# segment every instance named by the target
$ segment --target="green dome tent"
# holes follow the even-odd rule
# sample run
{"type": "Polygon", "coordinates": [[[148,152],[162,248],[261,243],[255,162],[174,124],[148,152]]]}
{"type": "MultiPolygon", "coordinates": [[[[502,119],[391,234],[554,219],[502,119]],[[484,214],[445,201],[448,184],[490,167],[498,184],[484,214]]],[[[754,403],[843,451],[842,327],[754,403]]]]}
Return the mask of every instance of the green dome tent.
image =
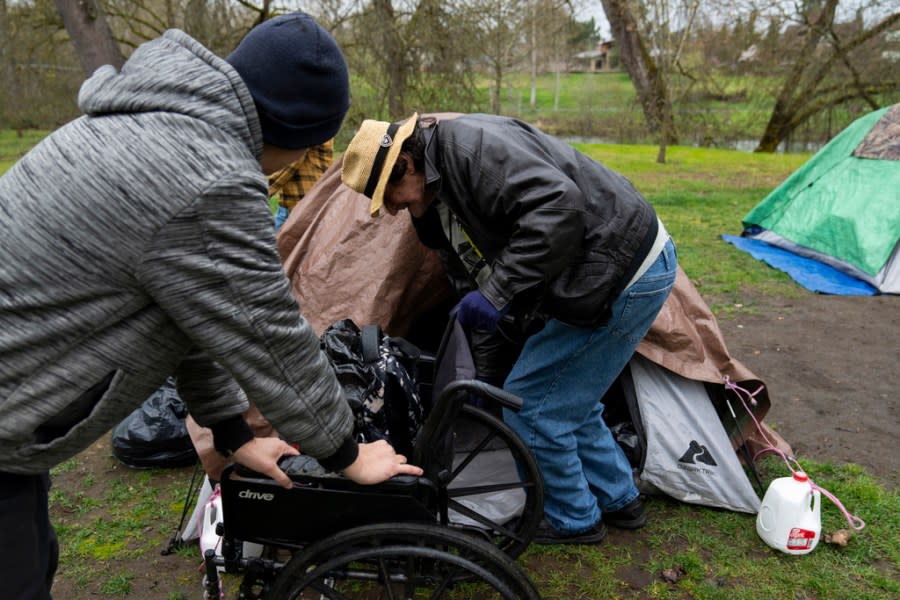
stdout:
{"type": "Polygon", "coordinates": [[[900,237],[900,103],[857,119],[765,198],[743,219],[744,237],[759,240],[802,256],[823,262],[874,287],[880,293],[900,294],[900,257],[897,250],[900,237]]]}

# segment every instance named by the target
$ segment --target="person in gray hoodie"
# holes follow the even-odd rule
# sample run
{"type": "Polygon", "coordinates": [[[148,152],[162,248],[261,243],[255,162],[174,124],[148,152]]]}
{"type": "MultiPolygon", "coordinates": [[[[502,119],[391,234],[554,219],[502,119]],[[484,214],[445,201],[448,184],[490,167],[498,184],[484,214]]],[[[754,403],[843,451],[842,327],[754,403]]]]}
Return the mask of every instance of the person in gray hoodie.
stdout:
{"type": "Polygon", "coordinates": [[[278,468],[277,459],[302,451],[359,483],[374,483],[402,473],[422,473],[385,443],[357,445],[352,436],[352,415],[333,372],[291,293],[277,253],[265,175],[301,158],[305,150],[335,136],[349,107],[349,80],[344,60],[334,39],[308,15],[294,12],[265,22],[251,31],[227,59],[222,59],[177,29],[138,47],[120,70],[102,66],[82,86],[77,100],[84,115],[51,133],[0,178],[0,574],[5,597],[27,600],[49,598],[58,549],[48,513],[49,468],[79,453],[137,407],[174,372],[180,395],[198,423],[212,428],[218,451],[290,488],[290,479],[278,468]],[[284,438],[254,438],[241,416],[251,398],[284,438]]]}

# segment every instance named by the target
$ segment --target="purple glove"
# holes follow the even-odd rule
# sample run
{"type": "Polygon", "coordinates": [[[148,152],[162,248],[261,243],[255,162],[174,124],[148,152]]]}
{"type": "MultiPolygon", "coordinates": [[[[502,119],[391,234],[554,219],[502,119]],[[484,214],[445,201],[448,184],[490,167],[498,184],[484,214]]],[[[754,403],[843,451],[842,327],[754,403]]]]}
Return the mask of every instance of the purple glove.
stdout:
{"type": "Polygon", "coordinates": [[[479,290],[475,290],[466,294],[454,309],[458,320],[465,329],[473,329],[490,333],[495,331],[501,318],[509,311],[509,305],[498,311],[479,290]]]}

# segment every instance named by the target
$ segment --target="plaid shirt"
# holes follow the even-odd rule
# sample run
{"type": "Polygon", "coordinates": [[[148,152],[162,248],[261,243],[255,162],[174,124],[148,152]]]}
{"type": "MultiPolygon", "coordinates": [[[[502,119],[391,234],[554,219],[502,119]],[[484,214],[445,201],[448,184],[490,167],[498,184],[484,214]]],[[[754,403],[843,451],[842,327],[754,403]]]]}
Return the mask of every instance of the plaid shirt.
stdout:
{"type": "Polygon", "coordinates": [[[304,196],[315,184],[321,176],[333,162],[333,140],[328,140],[322,144],[309,148],[303,159],[293,163],[269,176],[269,197],[277,196],[279,206],[291,211],[304,196]]]}

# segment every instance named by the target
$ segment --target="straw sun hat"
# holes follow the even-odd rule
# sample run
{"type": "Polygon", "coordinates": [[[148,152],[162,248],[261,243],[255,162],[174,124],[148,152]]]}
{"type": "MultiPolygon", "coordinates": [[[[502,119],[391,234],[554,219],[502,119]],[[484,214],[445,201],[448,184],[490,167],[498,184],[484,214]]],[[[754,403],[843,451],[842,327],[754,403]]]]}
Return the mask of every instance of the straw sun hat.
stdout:
{"type": "Polygon", "coordinates": [[[403,142],[411,136],[418,120],[418,113],[403,122],[391,123],[365,119],[344,154],[341,176],[344,184],[371,199],[370,212],[373,217],[382,206],[385,188],[391,172],[400,152],[403,142]]]}

